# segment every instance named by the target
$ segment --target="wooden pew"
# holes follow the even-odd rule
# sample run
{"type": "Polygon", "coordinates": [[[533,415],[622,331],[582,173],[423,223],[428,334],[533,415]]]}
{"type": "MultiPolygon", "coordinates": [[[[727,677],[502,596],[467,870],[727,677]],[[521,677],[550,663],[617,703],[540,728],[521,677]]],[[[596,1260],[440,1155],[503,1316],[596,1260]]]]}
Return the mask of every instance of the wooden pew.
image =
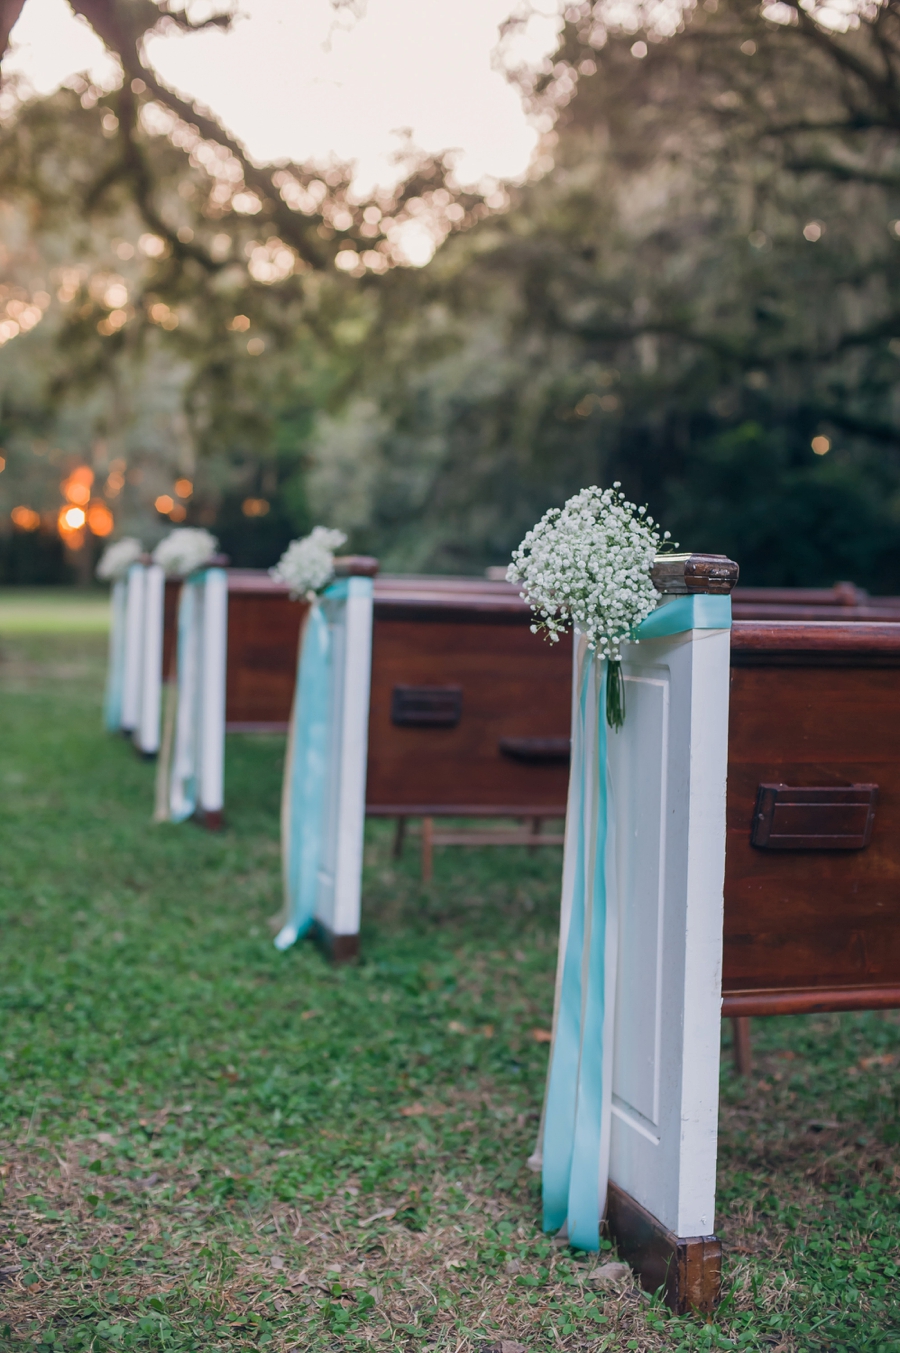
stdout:
{"type": "Polygon", "coordinates": [[[392,577],[377,578],[375,588],[368,769],[366,802],[368,815],[398,818],[397,854],[407,817],[423,817],[423,878],[430,878],[433,846],[457,844],[562,844],[562,834],[540,834],[544,818],[564,818],[568,776],[572,654],[571,637],[553,645],[531,631],[531,613],[510,584],[480,579],[392,577]],[[434,830],[433,818],[444,816],[531,818],[530,829],[471,832],[434,830]]]}
{"type": "Polygon", "coordinates": [[[866,591],[849,582],[840,582],[827,589],[775,588],[736,587],[732,595],[733,616],[735,620],[753,619],[762,620],[876,620],[900,619],[900,597],[870,597],[866,591]]]}
{"type": "MultiPolygon", "coordinates": [[[[513,816],[539,819],[564,815],[571,669],[571,639],[553,645],[530,631],[530,611],[511,584],[488,579],[384,575],[376,578],[367,811],[375,816],[513,816]]],[[[229,570],[228,675],[226,725],[229,731],[284,731],[288,724],[296,671],[297,642],[304,608],[263,570],[229,570]]],[[[849,583],[829,589],[736,588],[732,595],[735,619],[862,622],[900,617],[900,598],[872,598],[849,583]]],[[[166,671],[171,671],[178,584],[168,583],[166,597],[166,671]]]]}
{"type": "MultiPolygon", "coordinates": [[[[896,621],[736,620],[731,632],[729,725],[719,727],[718,744],[727,757],[724,828],[721,1013],[746,1020],[749,1016],[900,1007],[900,625],[896,621]]],[[[670,1188],[683,1181],[672,1172],[658,1176],[649,1200],[640,1193],[654,1177],[641,1158],[640,1096],[616,1088],[634,1080],[661,1149],[694,1130],[710,1098],[698,1099],[682,1119],[652,1109],[651,1083],[637,1073],[645,1049],[664,1096],[678,1080],[663,1052],[654,1061],[652,1023],[643,1018],[653,983],[640,980],[639,965],[654,946],[637,942],[652,932],[657,872],[654,866],[647,886],[633,890],[620,917],[619,980],[632,1004],[619,1007],[622,1050],[614,1065],[617,1112],[636,1140],[613,1134],[608,1221],[622,1251],[651,1289],[665,1279],[666,1299],[676,1310],[711,1310],[718,1296],[720,1260],[715,1236],[702,1234],[695,1217],[681,1230],[665,1217],[670,1188]]],[[[677,982],[681,921],[676,913],[659,950],[670,970],[670,985],[658,979],[658,999],[672,1001],[658,1028],[679,1028],[678,1002],[684,1001],[684,1026],[710,990],[710,948],[718,932],[698,924],[684,950],[695,962],[694,982],[677,982]]],[[[681,1044],[688,1092],[696,1096],[698,1068],[709,1076],[713,1060],[707,1037],[715,1001],[681,1044]]],[[[687,1192],[704,1166],[711,1175],[715,1151],[712,1135],[690,1141],[687,1192]]],[[[641,790],[634,831],[656,832],[651,780],[641,790]]],[[[700,761],[708,725],[703,713],[691,727],[700,761]]],[[[703,904],[703,867],[698,868],[699,885],[688,890],[689,906],[703,904]]],[[[721,799],[697,819],[699,831],[721,810],[721,799]]],[[[689,783],[697,778],[693,746],[683,777],[689,783]]],[[[620,823],[629,810],[627,792],[616,806],[620,823]]],[[[654,660],[642,648],[631,664],[654,660]]],[[[666,826],[659,841],[676,839],[666,826]]]]}
{"type": "MultiPolygon", "coordinates": [[[[841,594],[839,590],[744,589],[733,592],[735,616],[777,608],[782,619],[736,619],[732,633],[732,676],[727,807],[723,1013],[735,1019],[764,1014],[900,1006],[900,903],[894,891],[900,862],[900,599],[841,594]],[[801,845],[752,835],[759,811],[784,814],[783,800],[758,806],[761,784],[824,790],[807,811],[814,838],[829,815],[846,833],[872,810],[868,845],[849,835],[838,841],[808,840],[801,845]],[[873,785],[871,806],[859,807],[869,790],[840,793],[854,785],[873,785]],[[895,620],[856,618],[863,609],[895,620]]],[[[478,816],[555,817],[565,812],[572,643],[551,644],[531,633],[529,612],[510,585],[483,579],[388,577],[376,578],[366,811],[375,816],[478,816]]],[[[283,730],[289,718],[302,607],[261,571],[229,570],[228,723],[231,729],[283,730]]]]}
{"type": "MultiPolygon", "coordinates": [[[[511,585],[477,578],[376,577],[375,590],[367,792],[367,813],[398,818],[454,816],[531,818],[531,830],[471,834],[426,832],[433,845],[455,842],[562,844],[560,835],[537,835],[535,823],[564,816],[567,789],[571,666],[571,639],[553,645],[530,631],[531,613],[511,585]]],[[[305,604],[290,601],[287,588],[259,570],[229,570],[228,663],[225,728],[229,731],[284,731],[288,724],[296,674],[297,643],[305,604]]],[[[166,629],[174,627],[174,609],[166,629]]]]}
{"type": "MultiPolygon", "coordinates": [[[[893,881],[900,871],[900,705],[900,602],[899,598],[870,598],[847,584],[831,589],[735,589],[733,642],[727,802],[723,1014],[733,1018],[738,1071],[750,1071],[750,1015],[900,1006],[900,903],[892,900],[893,881]],[[783,816],[785,793],[759,795],[761,784],[817,789],[807,809],[789,804],[787,814],[811,813],[814,839],[793,844],[753,830],[760,810],[783,816]],[[822,841],[821,822],[837,817],[843,840],[822,841]],[[870,817],[870,839],[845,834],[870,817]],[[877,790],[851,790],[850,785],[877,785],[877,790]]],[[[376,586],[367,806],[371,815],[426,816],[484,814],[555,815],[561,808],[566,777],[564,750],[571,671],[571,644],[551,646],[528,630],[528,612],[509,585],[470,580],[384,578],[376,586]],[[405,686],[434,688],[436,726],[398,726],[393,716],[394,689],[405,686]],[[514,738],[527,711],[530,724],[525,739],[543,736],[559,761],[517,763],[501,750],[501,738],[514,738]],[[468,707],[472,722],[451,727],[452,701],[441,704],[440,687],[467,687],[480,693],[468,707]]],[[[430,845],[455,836],[433,833],[430,845]]]]}
{"type": "Polygon", "coordinates": [[[270,578],[266,571],[230,569],[228,573],[229,594],[226,705],[226,732],[283,732],[287,730],[296,680],[298,640],[307,602],[290,600],[287,586],[270,578]]]}
{"type": "MultiPolygon", "coordinates": [[[[727,766],[722,1014],[744,1020],[753,1015],[900,1007],[900,616],[896,600],[853,597],[845,606],[835,594],[756,596],[735,592],[727,766]]],[[[549,815],[564,808],[572,659],[570,644],[552,646],[530,632],[530,615],[509,586],[479,580],[380,578],[375,588],[367,807],[373,815],[549,815]]],[[[610,1220],[620,1239],[629,1236],[647,1274],[666,1277],[673,1253],[679,1266],[671,1297],[676,1309],[712,1306],[718,1286],[720,1253],[714,1237],[688,1231],[684,1245],[620,1188],[611,1190],[610,1220]]],[[[286,596],[266,613],[258,662],[253,658],[252,587],[243,590],[249,618],[230,622],[236,660],[246,675],[244,712],[258,717],[253,672],[273,670],[276,626],[285,624],[286,596]],[[262,649],[272,654],[265,670],[262,649]]],[[[299,615],[292,635],[283,633],[286,719],[293,679],[299,615]]],[[[700,1031],[717,1046],[717,983],[700,1031]]],[[[634,943],[629,957],[659,951],[634,943]]],[[[726,689],[727,650],[722,656],[721,689],[726,689]]],[[[697,713],[697,728],[705,728],[706,708],[697,713]]],[[[724,771],[724,715],[719,740],[724,771]]],[[[643,993],[638,980],[628,990],[643,993]]]]}
{"type": "Polygon", "coordinates": [[[723,1014],[736,1016],[900,1007],[900,629],[896,622],[736,621],[732,633],[732,675],[729,736],[724,941],[723,1014]]]}
{"type": "MultiPolygon", "coordinates": [[[[286,585],[273,581],[265,570],[228,569],[228,605],[226,715],[226,732],[285,732],[288,726],[296,676],[298,638],[307,603],[291,601],[286,585]]],[[[168,680],[175,677],[178,600],[182,583],[177,579],[166,580],[163,670],[168,680]]]]}
{"type": "Polygon", "coordinates": [[[163,658],[162,664],[163,681],[174,680],[177,666],[177,624],[178,608],[181,586],[181,579],[168,577],[165,582],[164,597],[163,658]]]}

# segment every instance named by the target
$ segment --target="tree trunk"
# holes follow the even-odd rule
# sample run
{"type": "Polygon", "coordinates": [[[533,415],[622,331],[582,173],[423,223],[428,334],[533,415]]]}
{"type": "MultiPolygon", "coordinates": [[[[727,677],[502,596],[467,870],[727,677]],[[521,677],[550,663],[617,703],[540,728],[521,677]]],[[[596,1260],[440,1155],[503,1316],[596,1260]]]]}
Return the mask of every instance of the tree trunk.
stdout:
{"type": "Polygon", "coordinates": [[[24,4],[24,0],[0,0],[0,62],[5,56],[9,46],[9,40],[11,31],[19,17],[24,4]]]}

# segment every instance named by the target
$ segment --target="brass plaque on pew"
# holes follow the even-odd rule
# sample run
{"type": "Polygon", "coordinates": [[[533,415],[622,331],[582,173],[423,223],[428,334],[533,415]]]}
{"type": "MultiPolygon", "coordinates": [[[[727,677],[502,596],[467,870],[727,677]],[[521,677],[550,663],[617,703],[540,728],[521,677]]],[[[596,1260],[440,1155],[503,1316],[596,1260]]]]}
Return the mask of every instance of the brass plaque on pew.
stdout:
{"type": "Polygon", "coordinates": [[[871,838],[878,788],[875,784],[856,784],[844,786],[812,786],[796,787],[778,783],[759,785],[751,839],[753,846],[768,850],[859,850],[868,846],[871,838]]]}
{"type": "Polygon", "coordinates": [[[462,688],[458,686],[429,686],[395,685],[392,690],[391,707],[391,720],[394,725],[402,727],[432,727],[455,728],[460,721],[462,710],[462,688]]]}

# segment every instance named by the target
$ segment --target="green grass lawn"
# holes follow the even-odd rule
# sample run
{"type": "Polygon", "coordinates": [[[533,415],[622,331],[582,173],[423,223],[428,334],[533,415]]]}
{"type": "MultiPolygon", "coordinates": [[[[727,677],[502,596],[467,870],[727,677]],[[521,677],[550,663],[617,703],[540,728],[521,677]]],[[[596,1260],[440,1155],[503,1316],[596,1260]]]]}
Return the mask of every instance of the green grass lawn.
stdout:
{"type": "Polygon", "coordinates": [[[0,588],[0,635],[69,633],[74,634],[102,634],[108,632],[110,607],[108,591],[99,587],[88,590],[78,590],[70,588],[32,587],[0,588]]]}
{"type": "Polygon", "coordinates": [[[533,1033],[550,1027],[560,852],[439,851],[434,884],[420,885],[414,849],[392,861],[389,824],[371,825],[366,851],[362,964],[335,971],[308,942],[279,956],[268,924],[280,905],[277,815],[282,747],[279,739],[230,738],[227,757],[228,830],[151,826],[153,769],[99,727],[105,641],[99,632],[31,633],[6,625],[0,597],[0,1188],[0,1349],[200,1351],[381,1349],[474,1351],[767,1349],[859,1353],[900,1350],[898,1104],[899,1021],[893,1014],[755,1021],[756,1073],[739,1082],[724,1059],[718,1229],[726,1243],[725,1299],[714,1322],[673,1318],[629,1283],[608,1291],[591,1279],[596,1262],[541,1236],[538,1180],[526,1167],[537,1129],[548,1048],[533,1033]]]}

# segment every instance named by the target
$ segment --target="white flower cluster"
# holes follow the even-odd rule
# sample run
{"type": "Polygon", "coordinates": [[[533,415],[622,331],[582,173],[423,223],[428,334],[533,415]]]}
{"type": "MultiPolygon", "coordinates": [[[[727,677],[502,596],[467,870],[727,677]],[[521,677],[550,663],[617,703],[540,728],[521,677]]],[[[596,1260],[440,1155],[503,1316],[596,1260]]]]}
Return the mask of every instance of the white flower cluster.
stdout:
{"type": "Polygon", "coordinates": [[[96,568],[96,576],[103,581],[116,581],[125,577],[131,565],[139,559],[143,552],[143,546],[137,538],[126,537],[107,546],[96,568]]]}
{"type": "Polygon", "coordinates": [[[218,540],[209,532],[202,528],[174,528],[157,546],[153,552],[153,561],[162,566],[168,575],[185,576],[209,563],[218,550],[218,540]]]}
{"type": "Polygon", "coordinates": [[[587,638],[588,646],[616,662],[620,657],[620,645],[660,600],[651,580],[651,567],[662,540],[669,540],[669,531],[662,534],[645,509],[625,500],[617,481],[611,489],[586,488],[569,500],[562,509],[550,509],[516,549],[506,579],[523,584],[522,594],[538,616],[532,632],[545,628],[554,642],[574,623],[587,638]]]}
{"type": "Polygon", "coordinates": [[[332,579],[334,568],[334,551],[346,542],[347,537],[342,531],[317,525],[308,536],[291,542],[277,565],[269,570],[271,577],[288,585],[292,597],[296,598],[316,593],[332,579]]]}

